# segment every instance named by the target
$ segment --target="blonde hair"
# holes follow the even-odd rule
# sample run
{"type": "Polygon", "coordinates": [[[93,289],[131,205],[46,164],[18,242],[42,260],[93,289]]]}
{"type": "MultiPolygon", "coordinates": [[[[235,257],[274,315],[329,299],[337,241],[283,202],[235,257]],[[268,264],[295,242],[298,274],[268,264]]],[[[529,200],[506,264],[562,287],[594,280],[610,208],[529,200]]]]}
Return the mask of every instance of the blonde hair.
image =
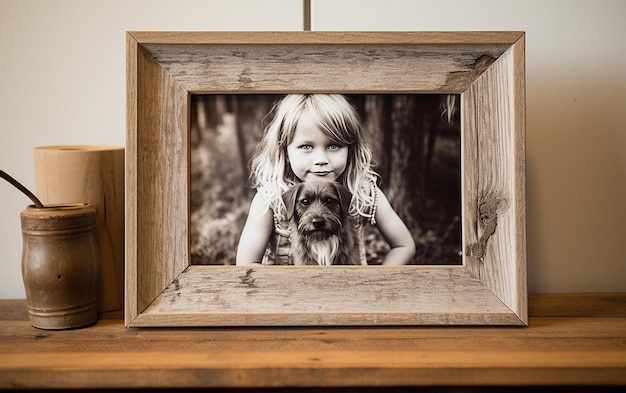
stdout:
{"type": "Polygon", "coordinates": [[[372,169],[372,153],[368,143],[364,140],[361,123],[356,110],[342,94],[289,94],[275,104],[269,115],[271,119],[265,128],[264,134],[251,161],[251,181],[253,186],[264,193],[269,206],[278,217],[283,217],[286,209],[281,195],[299,181],[292,171],[287,158],[287,147],[293,139],[300,115],[306,111],[313,116],[318,126],[332,143],[348,146],[348,155],[346,168],[338,181],[348,188],[353,195],[350,208],[351,214],[372,218],[375,208],[375,194],[374,187],[378,176],[372,169]]]}

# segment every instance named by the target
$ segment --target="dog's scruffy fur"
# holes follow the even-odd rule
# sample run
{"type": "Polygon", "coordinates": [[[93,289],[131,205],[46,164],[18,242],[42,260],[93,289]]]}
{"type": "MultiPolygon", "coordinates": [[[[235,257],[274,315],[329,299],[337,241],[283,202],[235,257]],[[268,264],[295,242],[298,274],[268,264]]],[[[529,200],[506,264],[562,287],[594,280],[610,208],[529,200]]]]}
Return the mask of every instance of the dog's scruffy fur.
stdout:
{"type": "Polygon", "coordinates": [[[351,193],[343,185],[333,182],[316,181],[300,183],[283,194],[288,214],[294,265],[340,265],[361,264],[358,245],[359,237],[354,223],[356,219],[350,215],[348,211],[351,199],[351,193]]]}

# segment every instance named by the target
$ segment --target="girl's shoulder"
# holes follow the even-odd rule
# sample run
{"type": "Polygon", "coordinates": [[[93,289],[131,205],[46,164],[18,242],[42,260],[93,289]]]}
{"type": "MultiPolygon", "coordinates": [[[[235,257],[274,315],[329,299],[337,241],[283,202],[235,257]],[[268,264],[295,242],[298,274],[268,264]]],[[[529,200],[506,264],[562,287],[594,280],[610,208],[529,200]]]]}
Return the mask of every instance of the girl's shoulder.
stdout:
{"type": "Polygon", "coordinates": [[[267,198],[266,194],[258,190],[253,197],[250,206],[249,210],[248,219],[252,218],[266,220],[275,220],[275,214],[273,209],[267,198]]]}
{"type": "Polygon", "coordinates": [[[273,215],[275,221],[282,221],[284,215],[285,209],[281,194],[277,192],[272,192],[272,190],[262,186],[257,188],[256,196],[253,199],[253,204],[256,201],[257,206],[260,212],[262,210],[264,213],[268,211],[273,215]]]}
{"type": "Polygon", "coordinates": [[[255,211],[262,212],[268,209],[269,207],[267,196],[263,191],[257,190],[251,202],[251,207],[250,209],[255,211]]]}

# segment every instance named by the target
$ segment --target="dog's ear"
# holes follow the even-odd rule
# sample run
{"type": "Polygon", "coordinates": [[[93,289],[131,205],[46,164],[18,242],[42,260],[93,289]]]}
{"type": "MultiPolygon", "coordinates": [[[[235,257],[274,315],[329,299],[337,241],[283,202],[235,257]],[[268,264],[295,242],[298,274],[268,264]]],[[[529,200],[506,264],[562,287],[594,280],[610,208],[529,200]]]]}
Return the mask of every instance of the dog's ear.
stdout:
{"type": "Polygon", "coordinates": [[[297,195],[302,183],[295,185],[283,193],[282,196],[283,201],[287,209],[287,216],[290,220],[293,216],[296,203],[297,195]]]}
{"type": "Polygon", "coordinates": [[[348,213],[352,198],[352,194],[348,189],[348,188],[339,183],[334,183],[342,210],[346,213],[348,213]]]}

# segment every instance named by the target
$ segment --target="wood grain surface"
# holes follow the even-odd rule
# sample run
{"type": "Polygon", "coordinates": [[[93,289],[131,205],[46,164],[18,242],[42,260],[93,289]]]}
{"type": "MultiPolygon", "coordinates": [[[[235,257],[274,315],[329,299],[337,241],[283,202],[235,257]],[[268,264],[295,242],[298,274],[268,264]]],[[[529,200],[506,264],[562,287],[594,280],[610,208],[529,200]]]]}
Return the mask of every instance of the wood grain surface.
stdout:
{"type": "Polygon", "coordinates": [[[33,328],[27,320],[25,300],[0,300],[0,388],[197,388],[344,387],[453,386],[611,386],[626,385],[626,294],[568,294],[563,295],[535,295],[530,298],[531,317],[528,328],[460,327],[430,328],[425,327],[297,328],[125,328],[122,319],[102,319],[94,326],[75,330],[49,331],[33,328]],[[567,309],[575,315],[565,317],[567,309]]]}

